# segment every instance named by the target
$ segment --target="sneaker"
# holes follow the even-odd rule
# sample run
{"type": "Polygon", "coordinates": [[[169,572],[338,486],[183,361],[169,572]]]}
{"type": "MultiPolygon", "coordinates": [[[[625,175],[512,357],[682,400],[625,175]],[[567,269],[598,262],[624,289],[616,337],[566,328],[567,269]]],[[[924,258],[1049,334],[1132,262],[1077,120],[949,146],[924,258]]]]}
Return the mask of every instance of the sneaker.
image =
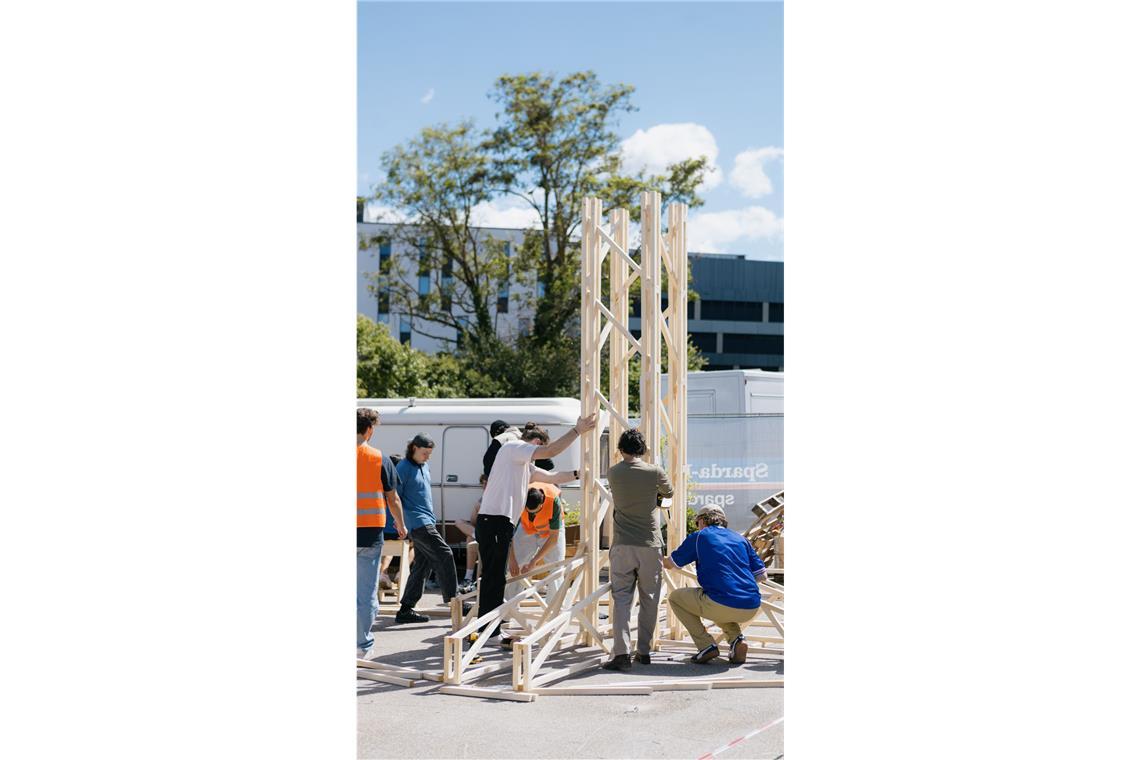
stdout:
{"type": "Polygon", "coordinates": [[[459,594],[466,594],[474,591],[475,587],[474,581],[470,579],[465,579],[460,582],[457,589],[459,594]]]}
{"type": "Polygon", "coordinates": [[[604,669],[614,671],[626,671],[631,669],[632,665],[629,654],[622,654],[616,655],[612,659],[601,666],[604,669]]]}
{"type": "Polygon", "coordinates": [[[371,656],[372,652],[372,646],[366,649],[357,648],[356,652],[357,654],[357,659],[363,660],[367,660],[371,656]]]}
{"type": "Polygon", "coordinates": [[[387,574],[381,574],[379,580],[379,585],[381,589],[387,590],[391,590],[395,587],[390,578],[387,574]]]}
{"type": "Polygon", "coordinates": [[[428,622],[430,618],[426,615],[417,612],[413,609],[401,609],[395,616],[395,624],[412,623],[419,623],[428,622]]]}
{"type": "Polygon", "coordinates": [[[508,651],[513,651],[513,647],[514,639],[510,637],[500,637],[500,645],[501,649],[508,651]]]}
{"type": "Polygon", "coordinates": [[[634,656],[634,660],[638,663],[643,665],[647,665],[651,664],[651,654],[637,654],[634,656]]]}
{"type": "Polygon", "coordinates": [[[720,654],[716,644],[711,644],[690,658],[691,663],[704,664],[716,658],[720,654]]]}
{"type": "Polygon", "coordinates": [[[730,662],[736,664],[741,664],[747,661],[748,645],[742,633],[732,641],[730,645],[731,649],[731,653],[730,662]]]}

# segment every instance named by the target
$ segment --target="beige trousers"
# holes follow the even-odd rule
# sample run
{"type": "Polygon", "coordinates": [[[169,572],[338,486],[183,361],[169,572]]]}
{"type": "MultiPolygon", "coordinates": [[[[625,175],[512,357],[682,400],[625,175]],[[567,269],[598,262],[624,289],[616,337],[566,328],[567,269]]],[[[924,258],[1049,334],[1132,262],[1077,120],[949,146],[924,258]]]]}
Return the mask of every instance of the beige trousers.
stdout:
{"type": "Polygon", "coordinates": [[[715,643],[714,638],[710,635],[702,622],[701,617],[711,620],[721,628],[726,638],[726,642],[730,642],[741,634],[741,624],[749,622],[757,613],[759,608],[744,609],[725,606],[710,599],[702,589],[697,587],[686,587],[671,592],[668,597],[668,601],[674,612],[689,632],[699,651],[715,643]]]}

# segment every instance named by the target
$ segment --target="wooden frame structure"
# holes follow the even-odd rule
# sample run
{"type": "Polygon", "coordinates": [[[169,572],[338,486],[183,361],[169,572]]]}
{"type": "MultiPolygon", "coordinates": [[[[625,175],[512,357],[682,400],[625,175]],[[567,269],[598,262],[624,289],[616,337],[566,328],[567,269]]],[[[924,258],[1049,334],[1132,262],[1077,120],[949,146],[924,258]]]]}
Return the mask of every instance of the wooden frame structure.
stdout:
{"type": "MultiPolygon", "coordinates": [[[[642,193],[640,261],[631,249],[628,210],[614,208],[604,224],[600,199],[584,198],[581,223],[582,278],[581,293],[581,414],[608,413],[612,464],[622,460],[615,443],[622,432],[631,428],[628,392],[630,361],[640,355],[640,426],[648,445],[647,460],[662,464],[675,491],[667,510],[666,545],[671,553],[686,537],[688,493],[687,439],[688,267],[686,238],[687,206],[674,203],[668,208],[668,230],[662,234],[659,193],[642,193]],[[641,336],[635,337],[629,327],[629,309],[636,282],[640,282],[641,336]],[[601,384],[602,364],[608,363],[608,395],[601,384]],[[604,293],[603,263],[609,255],[608,293],[604,293]],[[662,394],[661,380],[666,364],[670,370],[668,387],[662,394]],[[662,311],[663,276],[668,302],[662,311]]],[[[550,687],[551,683],[598,664],[611,654],[612,623],[599,621],[598,607],[610,592],[610,583],[601,583],[601,573],[609,558],[602,546],[602,530],[612,518],[612,497],[601,481],[601,424],[581,437],[581,538],[575,555],[508,579],[524,584],[522,590],[485,615],[462,614],[461,605],[477,596],[478,590],[452,599],[453,632],[444,638],[443,673],[419,672],[420,677],[442,681],[441,693],[530,702],[537,694],[633,694],[662,690],[783,686],[783,680],[743,680],[739,676],[586,687],[550,687]],[[511,655],[484,659],[481,653],[496,623],[515,625],[511,655]],[[472,681],[510,669],[510,690],[472,687],[472,681]]],[[[782,586],[770,583],[761,616],[747,627],[746,637],[769,657],[782,658],[782,586]],[[756,627],[775,629],[776,635],[752,631],[756,627]]],[[[653,648],[658,651],[690,649],[695,645],[665,603],[653,648]]],[[[695,574],[684,570],[665,571],[665,585],[669,591],[695,583],[695,574]]],[[[405,682],[416,673],[387,670],[370,676],[390,683],[405,682]]]]}

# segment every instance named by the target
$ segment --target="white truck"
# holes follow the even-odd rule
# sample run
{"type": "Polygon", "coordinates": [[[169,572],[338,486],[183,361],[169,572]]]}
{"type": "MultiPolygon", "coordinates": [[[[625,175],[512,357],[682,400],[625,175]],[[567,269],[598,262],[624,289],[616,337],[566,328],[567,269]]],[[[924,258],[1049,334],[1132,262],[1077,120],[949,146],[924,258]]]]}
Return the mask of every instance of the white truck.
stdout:
{"type": "MultiPolygon", "coordinates": [[[[547,428],[553,441],[573,427],[580,413],[580,401],[568,398],[478,399],[357,399],[358,408],[372,408],[380,414],[380,422],[370,442],[386,455],[405,455],[407,444],[417,433],[424,432],[431,436],[437,445],[428,466],[431,472],[432,497],[437,516],[446,523],[469,519],[473,507],[482,492],[479,483],[483,456],[490,442],[489,425],[498,418],[521,429],[526,422],[533,421],[547,428]]],[[[554,458],[555,470],[571,470],[580,468],[580,442],[576,439],[569,448],[554,458]]],[[[578,503],[577,490],[581,485],[575,482],[562,487],[570,502],[578,503]]]]}
{"type": "MultiPolygon", "coordinates": [[[[706,504],[718,504],[726,513],[730,528],[739,531],[747,529],[756,517],[750,511],[754,504],[783,489],[783,373],[748,369],[689,373],[687,378],[689,492],[690,506],[697,508],[706,504]]],[[[668,391],[668,374],[662,377],[662,394],[668,391]]]]}
{"type": "MultiPolygon", "coordinates": [[[[687,457],[690,468],[690,507],[713,503],[723,507],[733,530],[745,530],[752,522],[751,506],[783,488],[783,373],[757,370],[728,370],[688,373],[689,420],[687,457]]],[[[371,442],[387,455],[404,454],[408,441],[418,432],[427,432],[437,443],[430,464],[433,502],[438,516],[446,523],[468,519],[481,490],[478,482],[484,453],[490,442],[489,424],[498,418],[521,428],[529,420],[547,427],[553,441],[574,426],[581,409],[578,399],[568,398],[478,399],[357,399],[357,406],[376,409],[381,419],[371,442]]],[[[580,469],[580,442],[576,440],[554,460],[556,470],[580,469]]],[[[605,411],[601,413],[603,478],[610,444],[605,411]]],[[[577,508],[580,484],[575,482],[563,486],[568,506],[577,508]]],[[[459,542],[458,534],[448,534],[449,541],[459,542]]],[[[667,389],[668,376],[664,374],[662,389],[667,389]]]]}

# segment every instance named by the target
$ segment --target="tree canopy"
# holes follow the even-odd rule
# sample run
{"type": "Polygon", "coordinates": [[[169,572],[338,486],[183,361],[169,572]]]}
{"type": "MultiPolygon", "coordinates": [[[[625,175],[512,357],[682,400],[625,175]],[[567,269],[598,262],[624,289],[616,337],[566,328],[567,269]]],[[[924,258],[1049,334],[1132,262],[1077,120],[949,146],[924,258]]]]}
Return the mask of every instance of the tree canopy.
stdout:
{"type": "MultiPolygon", "coordinates": [[[[396,213],[391,230],[392,256],[378,272],[376,286],[388,294],[391,310],[416,317],[414,329],[450,345],[434,370],[398,354],[403,362],[392,381],[366,380],[369,388],[409,387],[408,372],[435,372],[442,385],[463,396],[577,396],[579,383],[579,341],[577,335],[580,271],[579,227],[582,198],[600,196],[606,209],[625,206],[637,220],[642,190],[660,191],[663,202],[681,201],[695,208],[703,203],[696,190],[710,166],[707,157],[695,156],[667,167],[663,175],[630,170],[622,165],[617,127],[621,114],[634,111],[632,85],[601,83],[592,71],[557,77],[540,73],[505,75],[495,81],[489,96],[498,106],[494,126],[479,132],[472,120],[432,126],[380,156],[383,179],[373,198],[396,213]],[[536,213],[535,226],[524,233],[521,245],[510,247],[475,225],[477,206],[504,198],[518,198],[536,213]],[[531,330],[498,329],[496,304],[505,283],[524,283],[523,295],[514,294],[515,306],[534,311],[531,330]]],[[[700,367],[700,355],[690,347],[690,367],[700,367]]],[[[381,351],[377,338],[371,345],[371,357],[381,351]]],[[[357,374],[372,377],[367,369],[357,374]]]]}

